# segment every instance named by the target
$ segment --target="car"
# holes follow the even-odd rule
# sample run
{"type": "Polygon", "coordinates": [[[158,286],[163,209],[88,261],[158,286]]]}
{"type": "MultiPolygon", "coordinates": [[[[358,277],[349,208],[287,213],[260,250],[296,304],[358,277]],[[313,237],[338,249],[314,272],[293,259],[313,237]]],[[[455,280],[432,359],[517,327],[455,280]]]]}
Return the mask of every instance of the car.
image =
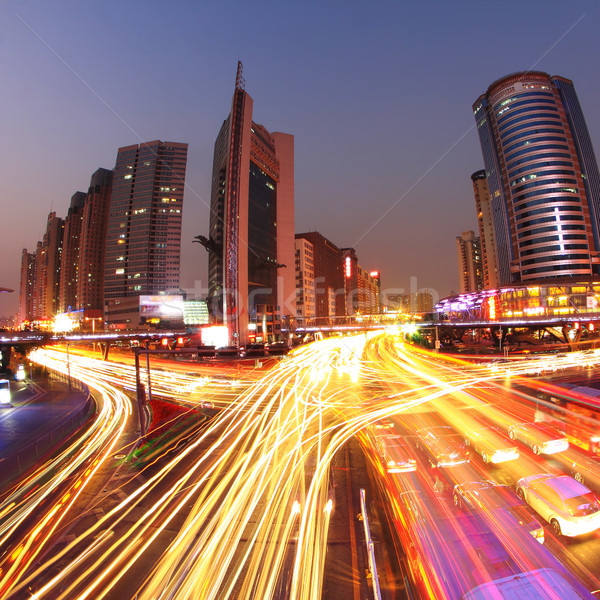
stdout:
{"type": "Polygon", "coordinates": [[[425,453],[432,467],[451,467],[469,462],[469,452],[465,445],[463,438],[454,431],[451,427],[441,425],[422,428],[416,431],[416,446],[425,453]]]}
{"type": "Polygon", "coordinates": [[[520,455],[519,449],[509,437],[502,431],[496,427],[484,426],[480,428],[474,428],[468,431],[465,436],[465,444],[480,455],[484,463],[490,463],[495,464],[518,459],[520,455]]]}
{"type": "Polygon", "coordinates": [[[410,447],[402,436],[392,432],[376,436],[376,443],[378,452],[385,466],[388,473],[402,473],[415,471],[417,467],[417,462],[410,447]]]}
{"type": "Polygon", "coordinates": [[[544,473],[526,476],[517,481],[517,492],[534,511],[550,524],[555,534],[570,537],[574,537],[595,531],[600,528],[600,503],[594,493],[584,485],[567,475],[558,475],[544,473]]]}
{"type": "Polygon", "coordinates": [[[582,456],[573,461],[571,468],[571,474],[573,478],[596,492],[600,492],[600,456],[594,455],[589,456],[582,456]]]}
{"type": "Polygon", "coordinates": [[[511,522],[523,527],[540,543],[544,543],[544,530],[542,525],[532,514],[529,508],[522,499],[509,486],[497,484],[495,481],[488,480],[484,481],[470,481],[455,485],[453,492],[453,498],[455,506],[465,506],[471,510],[479,510],[504,522],[511,522]]]}
{"type": "Polygon", "coordinates": [[[555,569],[541,568],[525,572],[510,575],[506,577],[486,582],[469,591],[463,596],[463,600],[488,600],[492,598],[504,599],[513,598],[526,598],[530,600],[547,600],[551,598],[558,598],[562,600],[581,600],[587,597],[591,600],[594,596],[590,593],[577,582],[568,580],[566,575],[559,572],[555,569]]]}
{"type": "Polygon", "coordinates": [[[508,435],[510,439],[519,441],[529,446],[535,455],[544,454],[548,455],[566,451],[569,447],[569,443],[564,433],[544,422],[536,422],[534,423],[520,423],[511,425],[508,430],[508,435]]]}

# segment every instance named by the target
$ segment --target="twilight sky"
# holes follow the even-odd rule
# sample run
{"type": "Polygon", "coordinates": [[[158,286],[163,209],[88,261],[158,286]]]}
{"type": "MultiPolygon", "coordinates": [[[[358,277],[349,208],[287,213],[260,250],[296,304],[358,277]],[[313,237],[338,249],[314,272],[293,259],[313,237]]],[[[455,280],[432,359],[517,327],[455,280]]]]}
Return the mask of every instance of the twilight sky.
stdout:
{"type": "Polygon", "coordinates": [[[0,253],[0,287],[15,288],[14,294],[0,294],[0,317],[17,311],[21,249],[34,250],[51,209],[64,218],[73,192],[87,191],[91,174],[99,167],[113,168],[118,147],[157,139],[189,143],[182,241],[182,288],[206,287],[207,254],[192,238],[208,231],[213,144],[222,123],[229,113],[238,59],[243,61],[247,91],[254,99],[254,120],[271,130],[295,135],[295,181],[296,231],[317,230],[341,247],[355,246],[361,266],[382,271],[382,289],[396,288],[398,294],[430,287],[442,297],[459,288],[455,239],[463,231],[477,228],[470,174],[483,167],[471,106],[493,81],[512,72],[533,69],[573,79],[596,150],[600,157],[600,5],[597,0],[473,1],[279,1],[87,0],[0,0],[0,141],[0,253]]]}

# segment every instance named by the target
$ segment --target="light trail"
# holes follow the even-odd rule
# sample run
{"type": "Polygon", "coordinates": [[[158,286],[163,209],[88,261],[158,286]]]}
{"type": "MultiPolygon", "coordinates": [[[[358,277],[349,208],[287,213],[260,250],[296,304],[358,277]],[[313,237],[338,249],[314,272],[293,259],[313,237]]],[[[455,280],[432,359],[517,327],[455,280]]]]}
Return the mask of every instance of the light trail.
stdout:
{"type": "MultiPolygon", "coordinates": [[[[69,444],[60,454],[41,465],[35,471],[6,494],[2,499],[3,513],[0,523],[0,549],[9,546],[19,529],[25,527],[28,521],[35,521],[34,527],[18,541],[16,550],[5,552],[0,560],[0,598],[8,593],[28,569],[32,563],[46,548],[54,533],[90,480],[115,447],[131,412],[129,402],[123,393],[116,389],[107,387],[99,380],[88,374],[75,371],[73,375],[98,391],[102,398],[99,408],[90,426],[74,441],[69,444]]],[[[33,359],[58,371],[65,372],[63,363],[44,355],[42,351],[37,351],[33,359]]]]}
{"type": "MultiPolygon", "coordinates": [[[[510,413],[491,403],[492,395],[507,391],[500,385],[507,373],[448,360],[401,344],[396,336],[373,333],[330,339],[299,348],[256,381],[184,373],[151,370],[153,393],[194,407],[209,400],[222,409],[207,425],[189,425],[186,445],[176,453],[159,457],[148,479],[121,501],[113,504],[93,526],[79,533],[64,549],[26,574],[24,570],[0,573],[10,584],[7,597],[17,597],[29,586],[36,586],[35,598],[57,600],[112,597],[136,567],[157,552],[157,544],[169,532],[168,542],[131,595],[141,600],[177,599],[270,598],[283,591],[290,600],[315,600],[321,592],[333,498],[330,487],[330,467],[335,456],[354,435],[360,437],[377,470],[376,452],[362,433],[387,418],[405,426],[424,413],[436,413],[459,430],[467,424],[456,416],[465,407],[503,424],[523,410],[523,400],[513,396],[505,402],[510,413]]],[[[70,374],[104,390],[118,386],[135,389],[135,372],[131,364],[109,363],[70,352],[70,374]]],[[[0,527],[8,527],[13,513],[22,509],[19,497],[0,505],[0,527]]],[[[43,361],[65,373],[65,353],[46,351],[43,361]]],[[[14,541],[12,555],[27,555],[38,532],[34,529],[22,544],[14,541]]],[[[60,512],[51,513],[57,503],[47,510],[48,521],[38,520],[49,542],[59,523],[47,529],[60,512]]],[[[403,492],[390,484],[390,475],[379,467],[383,488],[389,488],[392,506],[398,505],[396,496],[403,492]]],[[[483,477],[487,473],[470,465],[462,471],[464,477],[483,477]]],[[[514,473],[527,472],[535,466],[525,459],[514,473]]],[[[124,407],[99,419],[108,426],[124,407]]],[[[531,368],[530,361],[521,361],[519,368],[531,368]]],[[[118,432],[113,430],[112,447],[117,444],[118,432]]],[[[32,557],[21,564],[31,566],[32,557]]]]}

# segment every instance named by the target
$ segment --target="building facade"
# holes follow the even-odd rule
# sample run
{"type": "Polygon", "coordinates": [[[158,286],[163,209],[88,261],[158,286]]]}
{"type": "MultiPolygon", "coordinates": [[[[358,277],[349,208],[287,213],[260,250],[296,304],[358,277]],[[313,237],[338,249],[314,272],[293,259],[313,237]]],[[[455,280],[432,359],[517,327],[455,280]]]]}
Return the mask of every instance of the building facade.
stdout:
{"type": "MultiPolygon", "coordinates": [[[[313,281],[314,299],[315,316],[320,319],[325,318],[342,317],[346,315],[346,297],[342,255],[341,250],[321,234],[317,232],[296,233],[296,242],[303,240],[311,244],[313,252],[313,259],[314,277],[313,281]]],[[[307,292],[303,290],[302,294],[306,296],[307,292]]]]}
{"type": "Polygon", "coordinates": [[[312,324],[316,315],[315,296],[314,254],[313,244],[304,238],[297,238],[295,241],[295,261],[296,283],[296,312],[297,322],[303,324],[312,324]]]}
{"type": "Polygon", "coordinates": [[[479,170],[471,176],[477,213],[482,268],[483,272],[483,284],[486,289],[495,288],[499,286],[498,262],[497,257],[491,198],[489,191],[485,170],[479,170]]]}
{"type": "Polygon", "coordinates": [[[107,225],[112,187],[113,171],[101,168],[92,175],[83,211],[82,227],[79,256],[79,275],[77,285],[77,293],[78,307],[101,315],[103,310],[104,275],[107,225]]]}
{"type": "Polygon", "coordinates": [[[461,293],[471,292],[483,289],[484,285],[482,257],[481,250],[480,241],[473,231],[466,231],[456,238],[457,254],[459,270],[460,288],[461,293]]]}
{"type": "Polygon", "coordinates": [[[569,276],[574,277],[598,275],[600,265],[599,219],[600,215],[600,177],[590,138],[573,84],[570,80],[540,72],[524,72],[507,76],[494,82],[473,106],[484,160],[487,182],[491,196],[500,285],[569,276]]]}
{"type": "Polygon", "coordinates": [[[58,312],[62,313],[78,308],[78,300],[77,296],[80,261],[79,257],[84,205],[86,198],[86,194],[79,191],[72,195],[70,206],[64,222],[63,242],[59,282],[58,312]]]}
{"type": "Polygon", "coordinates": [[[209,253],[209,301],[216,320],[228,327],[230,345],[246,344],[251,338],[271,341],[278,336],[282,317],[295,316],[294,225],[294,137],[288,134],[272,133],[252,120],[253,100],[245,91],[240,62],[230,114],[223,124],[215,142],[211,197],[210,232],[203,242],[209,253]],[[267,321],[271,323],[265,331],[258,331],[267,321]]]}
{"type": "Polygon", "coordinates": [[[140,296],[175,292],[179,291],[180,273],[181,227],[188,144],[183,143],[156,141],[119,148],[115,165],[106,237],[104,281],[104,318],[110,324],[121,326],[136,326],[139,314],[135,310],[135,300],[140,296]]]}
{"type": "Polygon", "coordinates": [[[56,216],[56,212],[51,212],[48,216],[46,230],[42,242],[38,243],[36,250],[35,263],[36,261],[35,274],[34,310],[34,319],[47,321],[52,320],[59,311],[60,272],[62,257],[62,249],[64,233],[64,220],[56,216]]]}
{"type": "Polygon", "coordinates": [[[23,248],[21,260],[20,285],[18,324],[32,321],[34,317],[34,302],[35,278],[35,253],[31,253],[23,248]]]}

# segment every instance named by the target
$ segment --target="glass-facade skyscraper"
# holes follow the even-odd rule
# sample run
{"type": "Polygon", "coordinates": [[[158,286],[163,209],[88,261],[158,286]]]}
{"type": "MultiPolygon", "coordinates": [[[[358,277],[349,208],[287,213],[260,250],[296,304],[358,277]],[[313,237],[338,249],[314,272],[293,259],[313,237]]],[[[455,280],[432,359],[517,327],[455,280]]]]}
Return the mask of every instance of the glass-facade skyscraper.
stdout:
{"type": "Polygon", "coordinates": [[[578,277],[591,277],[600,273],[600,177],[589,134],[572,81],[540,72],[520,72],[495,81],[473,106],[485,165],[485,173],[491,198],[500,285],[553,278],[578,277]]]}
{"type": "Polygon", "coordinates": [[[295,316],[294,224],[294,139],[292,135],[270,131],[252,120],[253,100],[244,90],[241,66],[239,62],[231,111],[221,128],[215,143],[213,166],[209,238],[203,241],[209,253],[209,297],[212,311],[217,320],[228,327],[230,345],[236,345],[256,341],[268,342],[278,338],[282,316],[295,316]]]}

